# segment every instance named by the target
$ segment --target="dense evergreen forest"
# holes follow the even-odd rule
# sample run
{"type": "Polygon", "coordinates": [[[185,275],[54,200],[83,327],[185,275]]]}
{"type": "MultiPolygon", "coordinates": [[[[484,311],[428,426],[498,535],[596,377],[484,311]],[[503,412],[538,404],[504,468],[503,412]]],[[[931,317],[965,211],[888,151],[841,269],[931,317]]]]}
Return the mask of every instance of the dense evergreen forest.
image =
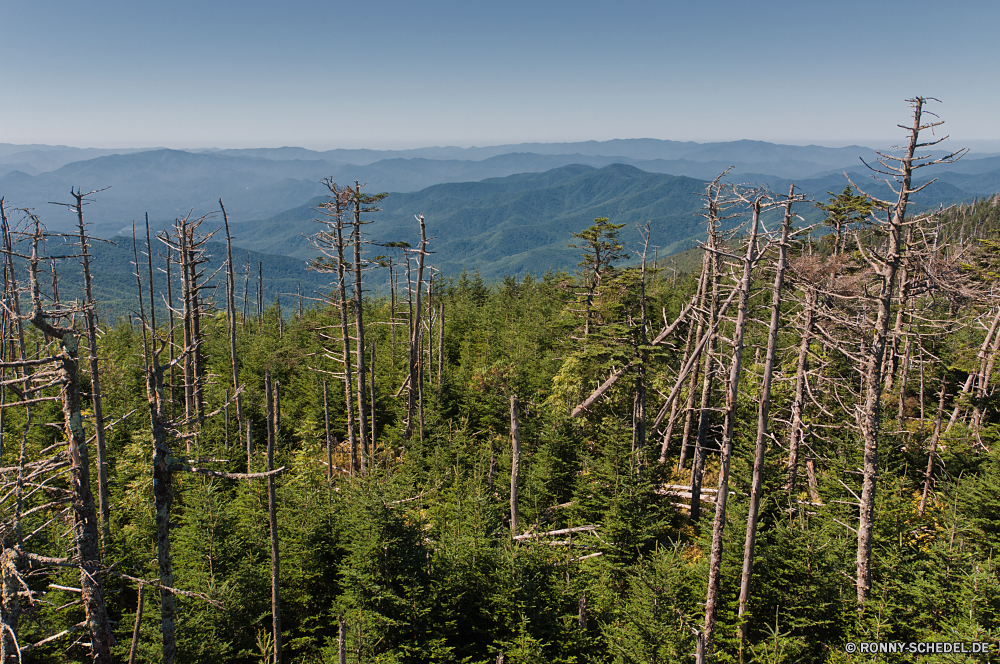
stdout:
{"type": "Polygon", "coordinates": [[[868,197],[859,181],[823,201],[714,181],[702,193],[706,235],[696,269],[682,273],[654,259],[657,238],[642,228],[645,245],[628,249],[618,240],[622,225],[601,217],[569,240],[583,256],[578,270],[486,284],[476,273],[446,279],[434,271],[434,219],[416,218],[420,242],[371,245],[364,232],[382,197],[328,181],[311,266],[334,284],[323,301],[296,299],[292,316],[256,297],[230,255],[208,257],[226,247],[190,217],[134,241],[135,313],[113,325],[96,319],[83,191],[75,193],[80,229],[70,250],[29,211],[4,209],[0,370],[1,662],[655,662],[848,662],[871,657],[845,651],[848,642],[935,640],[996,643],[1000,635],[1000,449],[996,360],[1000,351],[1000,195],[923,215],[908,210],[914,169],[951,159],[920,159],[933,123],[917,97],[905,148],[874,165],[897,191],[892,201],[868,197]],[[77,301],[60,299],[54,259],[82,262],[77,301]],[[227,287],[214,301],[203,287],[219,264],[227,287]],[[805,226],[797,214],[818,206],[825,220],[805,226]],[[384,290],[367,288],[377,270],[384,290]]]}

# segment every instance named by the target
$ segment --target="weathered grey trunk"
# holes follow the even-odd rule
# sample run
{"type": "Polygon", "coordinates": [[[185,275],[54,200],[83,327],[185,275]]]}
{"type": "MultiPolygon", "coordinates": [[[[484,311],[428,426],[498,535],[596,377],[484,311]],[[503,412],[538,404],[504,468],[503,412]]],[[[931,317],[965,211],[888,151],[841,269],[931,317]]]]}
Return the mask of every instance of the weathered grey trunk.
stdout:
{"type": "MultiPolygon", "coordinates": [[[[83,267],[85,294],[87,305],[84,312],[88,343],[89,367],[91,378],[91,398],[93,406],[98,461],[97,465],[99,490],[98,497],[102,531],[105,542],[110,542],[110,498],[108,482],[105,433],[97,345],[96,303],[93,297],[88,238],[86,233],[83,216],[84,194],[82,190],[71,192],[76,200],[73,208],[77,215],[81,252],[81,263],[83,267]]],[[[55,290],[55,272],[53,272],[53,289],[55,290]]]]}
{"type": "Polygon", "coordinates": [[[445,324],[444,311],[444,303],[442,300],[439,304],[438,346],[438,356],[437,379],[438,385],[441,385],[442,381],[444,362],[444,328],[445,324]]]}
{"type": "Polygon", "coordinates": [[[711,413],[710,408],[713,370],[712,366],[717,340],[718,305],[720,282],[719,257],[713,252],[716,247],[714,226],[710,228],[707,249],[711,253],[712,273],[712,287],[709,305],[710,329],[705,333],[710,335],[704,351],[703,379],[699,409],[699,420],[696,443],[692,460],[690,517],[693,523],[700,519],[701,505],[701,486],[709,432],[711,424],[711,413]]]}
{"type": "Polygon", "coordinates": [[[759,406],[754,459],[741,580],[738,615],[740,625],[741,647],[746,638],[746,623],[742,621],[748,604],[758,521],[760,500],[763,483],[763,470],[766,451],[772,378],[776,356],[780,320],[782,291],[787,261],[788,241],[793,217],[791,210],[794,199],[794,185],[791,185],[786,203],[774,283],[772,289],[771,315],[759,406]]]}
{"type": "MultiPolygon", "coordinates": [[[[698,380],[700,373],[700,359],[696,356],[689,380],[688,393],[684,409],[684,428],[682,434],[677,468],[678,472],[683,470],[687,457],[688,449],[692,428],[694,405],[697,393],[698,380]]],[[[697,305],[698,321],[693,340],[696,349],[695,354],[700,354],[700,342],[705,329],[706,317],[704,311],[707,287],[709,276],[712,266],[710,252],[705,252],[703,259],[697,294],[697,305]]],[[[665,461],[665,454],[661,452],[661,461],[665,461]]]]}
{"type": "Polygon", "coordinates": [[[864,444],[863,478],[858,533],[856,590],[859,605],[867,599],[871,586],[871,554],[878,472],[878,450],[880,434],[881,400],[885,354],[898,271],[902,262],[903,242],[903,227],[911,184],[914,156],[918,145],[923,99],[919,98],[914,103],[914,117],[905,158],[901,162],[901,179],[898,199],[887,221],[888,247],[879,272],[880,280],[876,317],[864,373],[864,399],[859,412],[859,426],[864,444]]]}
{"type": "Polygon", "coordinates": [[[803,410],[805,401],[809,354],[809,348],[812,338],[815,321],[816,291],[807,285],[805,294],[804,313],[804,319],[797,363],[795,388],[793,401],[791,407],[791,424],[789,438],[789,454],[786,473],[785,492],[794,493],[797,475],[799,450],[804,428],[803,423],[803,410]]]}
{"type": "Polygon", "coordinates": [[[347,660],[346,655],[347,625],[342,612],[338,613],[338,660],[339,664],[346,664],[347,660]]]}
{"type": "Polygon", "coordinates": [[[357,361],[356,377],[358,397],[358,415],[361,473],[366,474],[368,470],[368,404],[366,382],[365,332],[364,328],[361,249],[362,241],[361,230],[362,222],[361,218],[362,204],[360,185],[356,182],[354,201],[354,219],[352,236],[354,281],[353,304],[355,312],[354,318],[357,361]]]}
{"type": "MultiPolygon", "coordinates": [[[[274,474],[269,474],[267,478],[268,503],[271,555],[271,589],[272,625],[274,644],[274,653],[273,660],[274,664],[280,664],[282,657],[282,643],[279,592],[280,572],[280,563],[277,519],[276,482],[274,474]]],[[[271,387],[271,378],[269,369],[265,375],[265,384],[268,432],[267,455],[267,469],[268,473],[274,470],[274,457],[277,433],[276,428],[277,415],[271,387]]]]}
{"type": "Polygon", "coordinates": [[[350,330],[348,322],[348,304],[346,292],[346,267],[344,253],[343,223],[340,197],[335,193],[334,199],[337,206],[335,221],[335,240],[337,255],[339,307],[341,326],[346,413],[351,469],[351,475],[359,471],[358,448],[358,439],[355,427],[353,392],[351,384],[352,370],[350,335],[350,330]]]}
{"type": "Polygon", "coordinates": [[[138,587],[137,598],[137,604],[136,615],[134,623],[132,640],[129,655],[129,664],[135,664],[140,636],[141,623],[144,606],[144,587],[141,582],[138,587]]]}
{"type": "Polygon", "coordinates": [[[510,526],[512,537],[519,535],[518,512],[518,479],[520,460],[520,448],[519,405],[517,396],[513,394],[510,398],[510,408],[512,451],[510,491],[510,526]]]}
{"type": "Polygon", "coordinates": [[[173,593],[167,588],[173,588],[173,577],[170,535],[170,520],[172,485],[171,457],[168,440],[167,418],[163,408],[162,369],[153,353],[152,363],[147,372],[147,392],[152,430],[153,454],[153,487],[156,525],[157,529],[157,555],[158,561],[162,643],[161,657],[164,664],[173,664],[176,653],[175,620],[175,602],[173,593]]]}
{"type": "MultiPolygon", "coordinates": [[[[733,338],[733,348],[726,394],[726,409],[723,435],[720,452],[720,468],[718,490],[716,496],[709,567],[708,587],[705,608],[705,621],[697,651],[697,663],[702,664],[711,658],[721,585],[721,573],[723,538],[727,504],[730,461],[732,453],[743,348],[743,339],[746,325],[752,269],[755,261],[761,202],[758,198],[753,205],[751,230],[743,263],[743,272],[738,288],[739,303],[733,338]]],[[[695,499],[692,495],[692,510],[695,499]]]]}
{"type": "Polygon", "coordinates": [[[417,270],[416,281],[411,289],[415,289],[414,296],[415,300],[411,309],[410,341],[409,348],[409,378],[406,427],[403,434],[404,440],[408,440],[412,437],[413,429],[413,422],[417,413],[420,388],[419,382],[420,378],[419,374],[421,349],[420,340],[421,320],[421,299],[424,269],[427,243],[425,221],[423,215],[418,216],[421,240],[417,255],[417,270]]]}
{"type": "Polygon", "coordinates": [[[62,386],[62,403],[70,469],[70,482],[72,494],[72,509],[76,550],[81,570],[81,601],[85,610],[86,626],[91,638],[92,658],[99,664],[108,664],[112,661],[110,651],[114,641],[107,614],[102,587],[102,566],[97,512],[91,487],[89,449],[82,418],[78,367],[79,335],[73,328],[56,328],[48,323],[41,305],[41,292],[38,278],[40,227],[36,222],[31,261],[32,324],[43,333],[60,340],[62,348],[59,355],[62,386]]]}
{"type": "Polygon", "coordinates": [[[236,345],[237,335],[235,299],[235,276],[232,252],[232,241],[226,212],[220,198],[219,204],[223,214],[226,234],[227,252],[227,267],[226,271],[227,285],[227,309],[230,357],[232,372],[233,388],[236,395],[235,401],[237,410],[238,430],[242,430],[244,418],[242,407],[242,396],[239,390],[240,383],[239,378],[239,362],[236,345]]]}
{"type": "Polygon", "coordinates": [[[323,398],[324,410],[325,432],[325,441],[327,460],[327,477],[328,481],[332,481],[333,473],[333,466],[332,443],[330,429],[330,419],[327,381],[323,380],[323,398]]]}
{"type": "Polygon", "coordinates": [[[941,432],[944,406],[946,394],[947,381],[942,377],[942,383],[939,395],[939,401],[936,413],[934,427],[929,447],[927,464],[924,476],[924,485],[921,500],[919,507],[919,515],[923,517],[933,478],[934,459],[941,432]]]}

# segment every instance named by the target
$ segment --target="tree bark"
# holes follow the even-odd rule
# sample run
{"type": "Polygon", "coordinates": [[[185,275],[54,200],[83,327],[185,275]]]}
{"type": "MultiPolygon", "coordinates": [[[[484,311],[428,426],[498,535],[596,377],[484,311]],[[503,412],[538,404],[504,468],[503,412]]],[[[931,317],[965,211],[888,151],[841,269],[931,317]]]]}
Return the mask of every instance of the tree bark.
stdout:
{"type": "Polygon", "coordinates": [[[878,450],[880,435],[881,398],[885,355],[893,297],[904,250],[902,238],[906,210],[910,193],[915,156],[920,131],[925,128],[921,124],[923,98],[917,98],[913,100],[914,114],[906,154],[900,163],[900,178],[898,198],[887,220],[888,249],[879,269],[881,283],[877,303],[878,308],[864,374],[865,392],[864,401],[859,412],[859,425],[864,443],[864,465],[858,534],[856,587],[858,604],[864,604],[871,589],[871,554],[878,472],[878,450]]]}
{"type": "Polygon", "coordinates": [[[510,527],[513,538],[519,534],[518,511],[518,480],[520,455],[519,403],[516,395],[511,395],[510,400],[510,408],[512,451],[510,490],[510,527]]]}
{"type": "Polygon", "coordinates": [[[421,242],[417,254],[417,271],[415,287],[415,301],[411,313],[409,357],[409,379],[406,426],[403,435],[404,440],[408,440],[412,437],[413,429],[413,421],[418,409],[419,381],[419,369],[421,349],[420,344],[420,329],[422,285],[427,243],[425,221],[423,215],[417,217],[419,222],[421,242]]]}
{"type": "MultiPolygon", "coordinates": [[[[274,664],[280,664],[282,657],[282,641],[279,593],[280,567],[275,476],[269,473],[267,477],[268,505],[271,554],[271,589],[272,625],[274,644],[274,653],[273,660],[274,664]]],[[[268,431],[267,458],[267,469],[268,473],[274,470],[274,456],[276,441],[276,410],[272,395],[270,370],[266,370],[265,383],[268,431]]]]}
{"type": "MultiPolygon", "coordinates": [[[[93,297],[88,240],[83,219],[84,193],[80,190],[70,190],[76,201],[72,206],[77,215],[87,305],[84,311],[88,343],[89,365],[91,377],[91,398],[94,410],[99,491],[98,496],[102,533],[105,542],[110,542],[110,497],[108,485],[107,462],[104,419],[100,383],[100,374],[98,366],[95,301],[93,297]]],[[[55,290],[55,273],[53,272],[53,287],[55,290]]]]}
{"type": "Polygon", "coordinates": [[[785,207],[785,212],[775,277],[772,292],[771,317],[768,332],[768,339],[759,406],[754,459],[746,534],[738,613],[738,619],[740,626],[741,648],[746,639],[746,625],[743,621],[750,595],[750,586],[759,513],[760,496],[763,484],[763,470],[766,447],[773,372],[777,349],[782,290],[787,261],[787,249],[793,216],[791,210],[794,199],[794,185],[791,185],[785,207]]]}
{"type": "Polygon", "coordinates": [[[784,490],[789,493],[794,493],[797,475],[799,450],[804,428],[802,415],[805,401],[809,354],[809,349],[812,339],[815,321],[816,291],[807,284],[805,296],[803,330],[799,348],[796,372],[796,378],[794,398],[791,407],[791,424],[789,438],[789,453],[784,490]]]}
{"type": "MultiPolygon", "coordinates": [[[[722,548],[728,495],[729,470],[733,444],[743,348],[743,338],[746,325],[752,269],[756,259],[756,247],[762,201],[759,197],[753,202],[751,230],[743,263],[743,273],[739,286],[739,302],[733,340],[733,347],[726,396],[726,411],[721,449],[719,482],[716,496],[709,567],[709,574],[703,639],[699,640],[697,655],[698,664],[703,664],[711,658],[721,585],[722,548]]],[[[692,511],[696,497],[692,495],[692,511]]]]}
{"type": "Polygon", "coordinates": [[[355,335],[357,360],[356,377],[358,397],[359,452],[362,475],[368,473],[368,423],[366,377],[365,332],[364,328],[361,249],[362,239],[361,232],[362,222],[361,218],[363,199],[360,190],[360,185],[357,181],[353,197],[354,217],[352,237],[354,281],[353,304],[355,312],[355,335]]]}
{"type": "Polygon", "coordinates": [[[62,348],[59,357],[62,380],[62,403],[70,469],[70,478],[75,541],[81,572],[81,600],[86,614],[86,625],[91,637],[92,656],[97,664],[110,664],[114,641],[107,614],[101,580],[102,567],[98,521],[91,485],[88,441],[83,428],[78,369],[79,336],[75,329],[69,328],[57,328],[49,324],[42,309],[38,272],[39,258],[38,247],[42,233],[36,221],[31,258],[32,324],[43,333],[60,340],[62,348]]]}
{"type": "Polygon", "coordinates": [[[939,401],[936,413],[934,427],[929,447],[927,464],[924,476],[924,485],[921,499],[919,507],[919,515],[923,516],[933,477],[934,459],[936,452],[937,445],[940,439],[947,382],[942,377],[942,383],[939,396],[939,401]]]}
{"type": "Polygon", "coordinates": [[[720,281],[719,259],[716,251],[714,224],[709,231],[707,250],[711,253],[712,273],[712,287],[709,305],[710,311],[710,329],[706,332],[709,336],[704,352],[703,380],[700,400],[698,433],[692,461],[690,518],[694,523],[700,519],[701,503],[701,483],[710,426],[711,413],[709,409],[711,398],[712,376],[713,371],[712,366],[717,340],[718,308],[720,281]]]}

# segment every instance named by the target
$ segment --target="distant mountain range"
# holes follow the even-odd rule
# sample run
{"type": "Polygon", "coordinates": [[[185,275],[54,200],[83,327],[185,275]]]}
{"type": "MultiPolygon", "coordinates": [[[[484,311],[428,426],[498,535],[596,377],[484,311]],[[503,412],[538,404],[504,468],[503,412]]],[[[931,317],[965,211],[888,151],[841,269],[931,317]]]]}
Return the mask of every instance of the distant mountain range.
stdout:
{"type": "MultiPolygon", "coordinates": [[[[427,215],[437,267],[448,273],[477,266],[486,277],[575,265],[578,252],[566,247],[571,233],[587,227],[598,215],[629,224],[622,236],[634,244],[639,240],[633,225],[650,219],[661,255],[688,247],[701,235],[700,197],[705,182],[732,165],[732,181],[765,184],[782,193],[793,180],[801,191],[821,199],[845,186],[844,171],[852,172],[855,182],[877,196],[890,197],[887,187],[868,178],[861,160],[872,161],[876,156],[870,148],[779,145],[754,141],[703,143],[634,139],[599,142],[511,145],[476,148],[435,147],[401,151],[347,150],[313,151],[295,147],[234,150],[102,150],[57,146],[0,144],[0,193],[7,207],[32,207],[51,230],[67,229],[76,221],[70,211],[47,203],[70,201],[69,187],[100,191],[86,211],[95,235],[110,238],[147,214],[158,227],[190,211],[199,216],[217,211],[219,198],[225,202],[239,245],[261,252],[307,258],[315,253],[304,237],[316,231],[314,208],[326,190],[320,180],[329,176],[342,185],[362,181],[370,192],[393,191],[368,231],[375,240],[416,242],[415,212],[427,215]],[[5,166],[23,165],[4,173],[5,166]]],[[[933,169],[939,180],[916,197],[916,204],[930,207],[1000,192],[1000,156],[984,156],[933,169]]]]}
{"type": "MultiPolygon", "coordinates": [[[[418,192],[392,194],[381,203],[382,212],[372,214],[366,230],[372,242],[404,241],[416,246],[419,230],[413,214],[424,213],[429,234],[436,237],[429,245],[435,253],[432,263],[446,275],[477,268],[489,280],[516,273],[541,272],[548,268],[572,268],[579,260],[579,250],[568,248],[572,233],[588,227],[596,217],[607,217],[617,223],[625,223],[621,238],[636,252],[641,246],[636,226],[650,220],[653,244],[662,257],[688,248],[704,235],[701,213],[704,180],[647,172],[622,163],[599,168],[573,164],[537,174],[529,173],[475,182],[436,185],[418,192]]],[[[321,197],[265,220],[233,224],[232,229],[237,246],[306,258],[317,254],[307,238],[320,230],[316,208],[325,198],[321,197]]],[[[915,209],[968,199],[969,193],[941,180],[913,196],[915,209]]],[[[820,201],[828,198],[827,191],[839,192],[848,184],[843,174],[797,182],[797,190],[820,201]]],[[[872,195],[882,198],[892,197],[888,187],[862,173],[852,173],[852,179],[872,195]]],[[[791,181],[766,176],[770,181],[736,175],[729,179],[736,183],[767,184],[776,192],[786,193],[791,181]]],[[[796,212],[811,220],[819,216],[811,202],[798,206],[796,212]]]]}
{"type": "MultiPolygon", "coordinates": [[[[320,152],[297,148],[229,150],[129,150],[117,155],[108,150],[70,148],[63,146],[16,146],[0,143],[0,166],[20,166],[6,173],[0,167],[0,192],[10,206],[34,208],[53,229],[73,222],[70,214],[47,206],[50,201],[65,202],[73,185],[90,191],[111,187],[97,195],[89,219],[98,235],[112,235],[147,213],[158,223],[192,212],[198,216],[215,211],[221,197],[235,220],[264,219],[302,204],[326,191],[320,181],[327,176],[344,185],[358,179],[376,191],[415,192],[436,184],[477,181],[521,173],[539,173],[575,163],[600,168],[616,163],[628,164],[645,171],[706,180],[733,166],[733,175],[768,182],[811,179],[863,168],[859,159],[874,160],[874,151],[861,147],[834,148],[780,145],[753,141],[705,144],[647,139],[557,144],[528,144],[475,148],[425,148],[405,151],[335,150],[320,152]]],[[[970,196],[992,193],[1000,189],[1000,156],[964,160],[951,166],[942,178],[970,196]]]]}

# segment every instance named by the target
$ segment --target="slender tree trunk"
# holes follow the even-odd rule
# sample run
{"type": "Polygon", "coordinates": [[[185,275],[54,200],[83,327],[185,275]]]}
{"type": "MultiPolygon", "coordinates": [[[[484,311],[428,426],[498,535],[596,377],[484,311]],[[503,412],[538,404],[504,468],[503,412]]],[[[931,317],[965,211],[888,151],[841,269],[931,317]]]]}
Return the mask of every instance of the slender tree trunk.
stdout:
{"type": "Polygon", "coordinates": [[[933,477],[934,459],[936,452],[937,445],[940,439],[947,382],[943,377],[939,397],[939,401],[936,413],[934,427],[929,447],[927,467],[924,476],[924,485],[921,500],[919,507],[919,515],[923,516],[933,477]]]}
{"type": "Polygon", "coordinates": [[[777,349],[782,290],[787,261],[787,249],[793,216],[791,211],[794,198],[794,185],[791,185],[787,199],[775,277],[772,292],[771,316],[768,333],[768,340],[758,413],[758,418],[749,508],[745,541],[744,555],[739,602],[738,619],[740,625],[741,651],[746,638],[746,625],[743,620],[749,599],[755,544],[759,514],[760,496],[763,485],[763,468],[766,451],[773,372],[777,349]]]}
{"type": "Polygon", "coordinates": [[[906,209],[911,188],[913,162],[918,143],[923,100],[919,98],[914,101],[914,121],[905,158],[901,162],[901,180],[899,184],[899,197],[888,220],[888,248],[880,270],[881,281],[876,318],[864,375],[865,391],[863,403],[859,412],[859,425],[864,443],[864,462],[857,551],[857,598],[860,605],[867,599],[871,586],[871,554],[877,484],[879,432],[885,351],[891,315],[891,308],[899,269],[902,261],[903,246],[902,235],[906,209]]]}
{"type": "Polygon", "coordinates": [[[721,573],[723,538],[728,494],[729,470],[733,444],[743,348],[743,338],[746,325],[751,281],[751,272],[754,263],[762,201],[758,198],[753,205],[751,230],[743,263],[743,273],[739,286],[739,304],[733,339],[733,347],[726,396],[726,411],[721,450],[719,484],[715,502],[706,604],[705,622],[701,638],[698,643],[697,662],[703,664],[711,658],[721,585],[721,573]]]}
{"type": "MultiPolygon", "coordinates": [[[[646,258],[650,231],[649,222],[647,222],[640,272],[640,310],[641,316],[639,334],[641,348],[638,354],[641,362],[637,372],[635,393],[636,397],[635,422],[633,429],[633,445],[638,457],[637,462],[637,475],[641,470],[647,435],[646,428],[646,389],[647,367],[649,359],[647,327],[648,314],[645,283],[646,273],[646,258]]],[[[674,406],[677,401],[675,397],[674,406]]]]}
{"type": "Polygon", "coordinates": [[[361,257],[361,224],[362,201],[359,183],[357,181],[354,201],[354,219],[352,236],[354,281],[354,311],[357,363],[356,375],[358,398],[358,415],[361,473],[366,474],[368,470],[368,422],[366,376],[365,336],[363,313],[362,266],[361,257]]]}
{"type": "MultiPolygon", "coordinates": [[[[98,496],[102,533],[105,543],[110,542],[110,497],[108,485],[107,460],[102,399],[100,384],[100,374],[98,366],[95,301],[93,297],[88,238],[83,218],[84,194],[81,190],[77,191],[73,190],[72,194],[76,200],[73,208],[77,215],[84,278],[85,294],[87,305],[84,311],[88,343],[89,367],[91,378],[91,396],[94,412],[99,490],[98,496]]],[[[53,284],[54,296],[58,302],[58,293],[56,289],[55,273],[53,270],[53,284]]]]}
{"type": "Polygon", "coordinates": [[[108,664],[112,661],[110,650],[114,643],[105,605],[101,580],[102,567],[98,521],[91,485],[88,441],[82,425],[82,419],[78,367],[79,336],[73,328],[55,328],[48,323],[42,308],[38,272],[39,257],[38,248],[42,233],[36,221],[31,262],[31,283],[33,307],[31,321],[42,333],[61,339],[60,366],[63,381],[62,403],[70,469],[70,480],[75,541],[81,572],[81,601],[85,611],[87,628],[91,637],[91,650],[94,661],[100,664],[108,664]]]}
{"type": "Polygon", "coordinates": [[[222,211],[225,225],[227,248],[227,309],[230,355],[232,371],[233,387],[236,397],[237,420],[239,425],[236,429],[241,430],[244,419],[242,407],[242,396],[239,392],[239,364],[236,344],[237,338],[235,297],[235,276],[232,252],[232,245],[228,219],[225,209],[220,198],[219,204],[222,211]]]}
{"type": "Polygon", "coordinates": [[[784,488],[786,492],[793,494],[796,482],[800,444],[803,434],[803,410],[805,399],[810,344],[812,339],[815,321],[816,292],[807,285],[805,296],[803,330],[799,348],[796,372],[796,377],[794,397],[791,408],[791,425],[789,437],[789,455],[787,465],[786,480],[784,488]]]}
{"type": "Polygon", "coordinates": [[[140,630],[144,604],[144,587],[141,582],[138,587],[136,616],[134,622],[133,633],[129,656],[129,664],[135,664],[140,634],[140,630]]]}
{"type": "Polygon", "coordinates": [[[348,322],[348,307],[346,291],[346,265],[344,255],[343,224],[338,198],[338,207],[335,219],[335,238],[337,257],[339,308],[343,349],[343,361],[346,412],[351,465],[351,475],[359,471],[358,454],[358,439],[355,427],[353,396],[353,390],[351,385],[352,369],[350,337],[350,332],[348,322]]]}
{"type": "Polygon", "coordinates": [[[330,431],[330,419],[328,395],[328,388],[327,381],[323,380],[323,397],[325,425],[325,434],[327,461],[327,480],[332,482],[333,472],[332,441],[330,431]]]}
{"type": "MultiPolygon", "coordinates": [[[[688,393],[684,409],[685,417],[677,468],[678,472],[683,470],[686,460],[692,425],[692,417],[699,375],[700,363],[696,357],[689,381],[688,393]]],[[[694,331],[693,338],[689,329],[688,342],[694,344],[696,356],[699,352],[698,347],[705,328],[706,317],[704,313],[707,285],[711,268],[711,256],[709,252],[705,252],[703,258],[696,298],[698,319],[697,326],[690,329],[694,331]]],[[[665,434],[661,457],[661,462],[665,462],[666,454],[666,449],[669,444],[669,439],[665,434]]],[[[685,352],[685,363],[689,360],[687,346],[685,352]]],[[[671,427],[668,423],[668,433],[671,427]]]]}
{"type": "Polygon", "coordinates": [[[518,480],[520,457],[519,403],[516,395],[511,395],[510,402],[511,434],[512,444],[512,458],[510,492],[510,525],[512,537],[519,535],[518,508],[518,480]]]}
{"type": "Polygon", "coordinates": [[[338,660],[339,664],[347,664],[346,651],[347,629],[347,625],[342,612],[338,613],[338,660]]]}
{"type": "MultiPolygon", "coordinates": [[[[279,591],[280,569],[275,478],[274,474],[269,474],[267,478],[268,506],[271,553],[271,589],[272,625],[274,644],[274,653],[273,660],[274,664],[280,664],[282,657],[282,641],[280,611],[279,591]]],[[[270,370],[265,373],[265,383],[268,431],[267,460],[267,469],[269,473],[274,470],[274,456],[277,431],[276,432],[277,413],[272,396],[270,370]]]]}
{"type": "Polygon", "coordinates": [[[442,300],[439,304],[438,348],[438,357],[437,378],[437,382],[440,387],[442,381],[444,361],[444,339],[443,341],[445,320],[444,315],[444,303],[442,300]]]}
{"type": "Polygon", "coordinates": [[[719,259],[714,251],[716,247],[714,225],[710,227],[707,249],[711,254],[712,272],[712,287],[709,305],[710,309],[710,326],[706,334],[712,334],[704,351],[703,381],[700,401],[698,433],[692,461],[691,486],[691,500],[690,517],[693,523],[700,519],[701,503],[701,484],[711,420],[710,407],[713,370],[712,366],[717,340],[717,325],[720,278],[719,259]]]}
{"type": "Polygon", "coordinates": [[[369,402],[370,424],[370,441],[369,464],[375,463],[376,448],[376,438],[375,387],[375,359],[376,343],[373,341],[370,345],[370,351],[369,402]]]}
{"type": "Polygon", "coordinates": [[[422,214],[418,218],[420,229],[421,242],[417,255],[417,271],[415,287],[415,300],[411,311],[408,400],[407,404],[407,421],[403,436],[404,440],[408,440],[412,437],[413,429],[413,420],[417,413],[420,382],[419,370],[421,349],[420,340],[421,297],[427,244],[425,222],[422,214]]]}

